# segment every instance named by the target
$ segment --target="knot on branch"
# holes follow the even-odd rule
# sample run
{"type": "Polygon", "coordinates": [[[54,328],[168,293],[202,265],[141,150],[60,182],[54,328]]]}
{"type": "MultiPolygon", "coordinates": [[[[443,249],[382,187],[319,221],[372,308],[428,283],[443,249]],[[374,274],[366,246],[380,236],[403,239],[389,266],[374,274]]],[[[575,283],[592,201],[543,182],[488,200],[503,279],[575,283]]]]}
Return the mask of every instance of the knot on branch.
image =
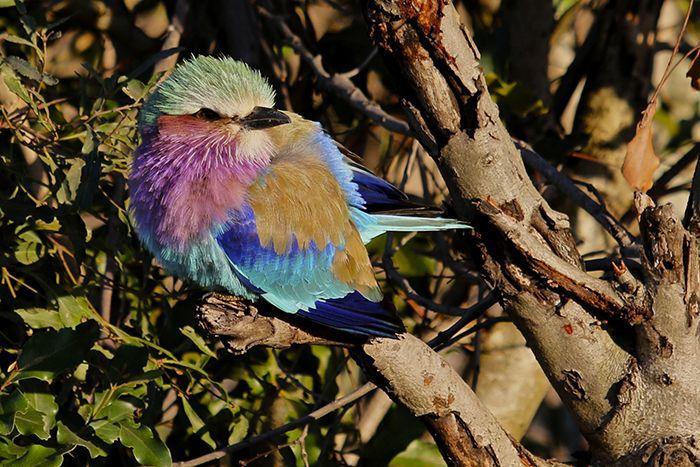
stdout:
{"type": "Polygon", "coordinates": [[[678,436],[665,438],[653,441],[647,444],[636,452],[631,454],[620,461],[619,465],[630,466],[635,466],[642,465],[652,467],[690,467],[700,465],[700,440],[695,436],[691,436],[686,437],[678,436]]]}
{"type": "Polygon", "coordinates": [[[333,335],[331,331],[321,330],[316,330],[314,326],[305,322],[303,330],[293,324],[294,316],[285,316],[262,303],[255,304],[241,297],[214,293],[206,296],[197,309],[197,317],[201,327],[211,335],[218,337],[224,344],[228,351],[234,354],[242,354],[256,346],[265,346],[280,349],[287,348],[295,344],[318,344],[346,346],[353,343],[351,339],[333,335]]]}
{"type": "Polygon", "coordinates": [[[505,269],[515,281],[520,281],[520,287],[532,289],[532,281],[545,281],[546,286],[542,290],[552,290],[568,295],[579,303],[597,312],[603,317],[617,319],[632,324],[637,324],[647,317],[647,307],[639,303],[637,294],[625,294],[621,287],[615,288],[610,283],[587,274],[581,267],[574,250],[568,249],[570,238],[553,235],[542,235],[539,230],[547,233],[556,231],[545,229],[545,220],[542,210],[529,218],[514,210],[513,203],[499,205],[488,199],[476,202],[475,207],[480,216],[486,219],[486,224],[495,227],[494,231],[499,241],[490,240],[492,256],[498,257],[509,254],[505,269]]]}

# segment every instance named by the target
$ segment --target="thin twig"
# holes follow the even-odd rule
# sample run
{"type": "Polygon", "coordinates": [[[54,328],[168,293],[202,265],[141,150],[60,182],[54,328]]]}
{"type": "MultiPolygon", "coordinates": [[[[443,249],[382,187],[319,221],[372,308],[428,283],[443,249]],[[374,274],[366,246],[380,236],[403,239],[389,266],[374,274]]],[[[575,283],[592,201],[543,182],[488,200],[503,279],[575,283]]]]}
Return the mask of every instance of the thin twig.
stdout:
{"type": "Polygon", "coordinates": [[[325,70],[321,56],[312,54],[304,45],[300,37],[294,33],[280,16],[271,13],[263,7],[256,5],[258,14],[275,26],[292,48],[311,69],[316,77],[320,88],[336,95],[344,100],[355,109],[361,112],[374,122],[393,132],[408,135],[412,133],[408,123],[388,114],[376,103],[370,100],[345,74],[332,74],[325,70]]]}
{"type": "Polygon", "coordinates": [[[317,420],[340,408],[353,403],[372,391],[377,388],[374,383],[368,382],[363,385],[349,394],[330,403],[300,418],[260,435],[252,437],[239,443],[212,452],[194,459],[182,462],[172,464],[178,467],[192,467],[200,465],[220,459],[229,454],[237,452],[248,447],[273,438],[289,431],[306,425],[313,421],[317,420]]]}
{"type": "Polygon", "coordinates": [[[629,249],[635,246],[636,240],[607,209],[606,206],[595,201],[581,190],[572,180],[557,169],[525,143],[518,140],[513,140],[520,151],[524,161],[529,167],[541,173],[559,190],[587,212],[610,234],[623,249],[629,249]]]}
{"type": "Polygon", "coordinates": [[[408,280],[404,276],[399,273],[394,264],[392,256],[396,249],[392,248],[392,234],[388,233],[386,237],[386,244],[382,262],[388,280],[400,289],[407,299],[411,300],[426,308],[435,312],[455,316],[464,316],[467,309],[459,307],[442,304],[437,303],[417,293],[408,280]]]}
{"type": "Polygon", "coordinates": [[[697,160],[700,153],[700,144],[695,144],[689,151],[680,158],[665,172],[654,182],[654,184],[647,194],[649,196],[653,199],[657,199],[659,196],[663,195],[668,188],[669,183],[686,168],[691,164],[697,160]]]}

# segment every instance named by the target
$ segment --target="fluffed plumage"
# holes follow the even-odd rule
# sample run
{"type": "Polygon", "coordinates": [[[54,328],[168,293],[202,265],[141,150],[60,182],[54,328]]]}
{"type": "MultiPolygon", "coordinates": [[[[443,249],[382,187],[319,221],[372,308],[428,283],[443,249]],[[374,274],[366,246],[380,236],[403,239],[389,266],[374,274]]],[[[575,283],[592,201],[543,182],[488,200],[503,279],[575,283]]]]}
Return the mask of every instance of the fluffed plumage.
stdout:
{"type": "Polygon", "coordinates": [[[325,326],[360,335],[391,336],[403,330],[400,321],[380,303],[382,298],[364,243],[388,231],[426,231],[468,227],[463,223],[450,219],[410,216],[416,209],[401,191],[345,156],[319,125],[292,113],[275,111],[273,90],[261,75],[242,63],[226,58],[198,57],[180,64],[149,98],[142,111],[139,123],[142,143],[135,152],[129,184],[131,192],[131,211],[140,239],[168,271],[209,289],[223,291],[253,299],[262,298],[284,312],[294,313],[325,326]]]}

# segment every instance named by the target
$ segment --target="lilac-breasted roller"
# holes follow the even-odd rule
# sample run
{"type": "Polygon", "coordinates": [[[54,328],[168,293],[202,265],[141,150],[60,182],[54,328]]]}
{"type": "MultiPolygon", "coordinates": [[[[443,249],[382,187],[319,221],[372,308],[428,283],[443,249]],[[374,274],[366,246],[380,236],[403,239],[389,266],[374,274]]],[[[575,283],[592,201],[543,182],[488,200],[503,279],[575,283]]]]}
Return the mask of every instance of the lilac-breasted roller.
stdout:
{"type": "Polygon", "coordinates": [[[224,291],[251,299],[263,299],[286,313],[294,313],[325,326],[360,335],[391,336],[403,330],[399,320],[381,305],[382,294],[364,245],[373,238],[388,231],[429,231],[467,227],[464,223],[451,219],[408,216],[411,206],[403,192],[346,157],[320,125],[289,112],[274,110],[274,90],[258,72],[233,59],[200,56],[180,64],[147,100],[140,114],[139,127],[142,142],[135,152],[129,183],[131,195],[130,208],[136,229],[144,245],[170,273],[195,282],[207,290],[224,291]]]}

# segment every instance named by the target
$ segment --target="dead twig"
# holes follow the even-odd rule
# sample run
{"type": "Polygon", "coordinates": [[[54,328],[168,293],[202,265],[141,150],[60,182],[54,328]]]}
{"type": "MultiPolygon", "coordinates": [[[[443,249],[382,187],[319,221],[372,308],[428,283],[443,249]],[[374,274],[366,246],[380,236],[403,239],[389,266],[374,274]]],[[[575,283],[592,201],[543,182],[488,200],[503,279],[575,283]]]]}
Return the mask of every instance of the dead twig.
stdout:
{"type": "Polygon", "coordinates": [[[527,166],[543,174],[545,178],[564,194],[591,215],[616,241],[624,249],[632,248],[635,244],[636,240],[625,227],[621,225],[602,203],[597,202],[583,192],[569,177],[562,173],[525,143],[518,140],[513,140],[520,151],[523,159],[527,166]]]}
{"type": "Polygon", "coordinates": [[[275,26],[277,30],[281,33],[285,40],[311,69],[316,77],[320,88],[334,94],[344,100],[355,109],[361,112],[374,122],[391,131],[406,135],[411,135],[411,130],[408,124],[404,121],[388,114],[376,103],[370,100],[359,88],[355,86],[346,74],[331,74],[323,66],[321,56],[312,54],[304,45],[300,37],[294,33],[280,16],[273,14],[261,6],[256,6],[257,11],[260,16],[275,26]]]}

